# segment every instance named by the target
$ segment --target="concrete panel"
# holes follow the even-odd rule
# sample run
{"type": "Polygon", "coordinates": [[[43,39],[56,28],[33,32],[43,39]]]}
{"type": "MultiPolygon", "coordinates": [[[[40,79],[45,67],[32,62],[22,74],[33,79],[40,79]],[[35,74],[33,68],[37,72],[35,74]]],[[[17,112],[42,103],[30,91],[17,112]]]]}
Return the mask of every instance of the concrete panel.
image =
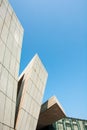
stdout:
{"type": "Polygon", "coordinates": [[[12,50],[13,44],[13,39],[14,41],[13,36],[10,32],[7,39],[7,44],[6,44],[9,49],[11,52],[12,54],[13,48],[12,50]]]}
{"type": "MultiPolygon", "coordinates": [[[[19,109],[21,110],[19,111],[16,123],[16,127],[18,127],[16,129],[20,130],[21,125],[23,121],[23,119],[25,112],[23,109],[19,109]]],[[[29,123],[29,122],[28,121],[28,123],[29,123]]]]}
{"type": "Polygon", "coordinates": [[[8,71],[3,67],[2,66],[2,71],[0,81],[0,90],[4,93],[6,94],[7,83],[8,79],[8,71]]]}
{"type": "MultiPolygon", "coordinates": [[[[0,91],[0,122],[3,122],[4,112],[5,99],[5,95],[0,91]]],[[[0,128],[0,130],[1,130],[1,129],[0,128]]]]}
{"type": "Polygon", "coordinates": [[[0,130],[4,129],[3,128],[3,126],[1,122],[0,124],[0,130]]]}
{"type": "Polygon", "coordinates": [[[2,65],[0,62],[0,74],[1,76],[1,71],[2,65]]]}
{"type": "Polygon", "coordinates": [[[28,130],[30,129],[30,122],[31,116],[29,114],[26,121],[25,129],[28,130]]]}
{"type": "Polygon", "coordinates": [[[15,68],[15,72],[14,75],[16,80],[18,80],[19,70],[19,64],[16,60],[15,68]]]}
{"type": "Polygon", "coordinates": [[[17,60],[19,63],[20,57],[20,53],[19,53],[21,49],[21,48],[18,43],[17,50],[17,60]]]}
{"type": "Polygon", "coordinates": [[[10,63],[11,55],[11,54],[8,48],[6,47],[5,51],[4,62],[5,63],[3,63],[5,67],[9,70],[10,63]]]}
{"type": "Polygon", "coordinates": [[[1,4],[0,5],[0,16],[4,21],[6,13],[7,9],[7,7],[4,0],[2,0],[1,4]],[[3,14],[3,15],[2,16],[2,14],[3,14]]]}
{"type": "Polygon", "coordinates": [[[14,78],[15,69],[13,68],[15,68],[16,60],[13,55],[11,55],[11,59],[10,66],[10,72],[14,78]]]}
{"type": "Polygon", "coordinates": [[[14,123],[15,119],[14,121],[15,117],[15,113],[16,105],[14,102],[12,102],[11,107],[11,116],[10,125],[13,129],[14,127],[14,123]]]}
{"type": "Polygon", "coordinates": [[[6,94],[12,101],[13,90],[14,86],[13,81],[14,80],[12,76],[9,74],[8,81],[7,90],[7,94],[6,94]]]}
{"type": "MultiPolygon", "coordinates": [[[[27,112],[24,112],[23,119],[23,120],[20,126],[20,130],[25,130],[25,128],[27,124],[26,124],[29,114],[28,116],[27,112]]],[[[28,121],[28,123],[29,123],[29,122],[28,121]]]]}
{"type": "Polygon", "coordinates": [[[15,40],[18,44],[19,40],[19,34],[20,36],[19,32],[19,28],[18,30],[17,25],[14,33],[14,36],[15,40]]]}
{"type": "Polygon", "coordinates": [[[3,21],[0,15],[0,35],[2,30],[3,25],[3,21]]]}
{"type": "Polygon", "coordinates": [[[2,1],[3,0],[0,0],[0,6],[2,2],[2,1]]]}
{"type": "Polygon", "coordinates": [[[8,34],[8,29],[6,25],[7,24],[4,24],[1,35],[1,37],[4,43],[6,44],[6,42],[8,34]]]}
{"type": "Polygon", "coordinates": [[[13,14],[12,17],[10,28],[10,31],[14,37],[14,34],[16,26],[15,22],[13,20],[13,14]]]}
{"type": "Polygon", "coordinates": [[[11,129],[7,126],[3,125],[3,130],[9,130],[11,129]]]}
{"type": "Polygon", "coordinates": [[[13,93],[12,95],[14,96],[12,97],[14,102],[16,103],[16,99],[17,91],[17,82],[14,78],[13,85],[14,83],[13,93]]]}
{"type": "MultiPolygon", "coordinates": [[[[12,54],[15,58],[16,60],[17,54],[17,42],[16,41],[12,42],[15,43],[13,45],[13,49],[12,54]]],[[[20,54],[20,51],[19,52],[20,54]]]]}
{"type": "Polygon", "coordinates": [[[9,11],[7,9],[5,20],[5,22],[8,28],[9,28],[11,20],[11,16],[9,11]]]}
{"type": "Polygon", "coordinates": [[[0,38],[0,62],[2,65],[4,56],[5,50],[5,45],[0,38]]]}
{"type": "Polygon", "coordinates": [[[4,124],[8,125],[9,126],[10,126],[11,114],[11,108],[12,110],[11,105],[12,101],[8,98],[6,98],[5,111],[4,120],[4,124]]]}
{"type": "MultiPolygon", "coordinates": [[[[42,87],[46,88],[44,87],[46,86],[43,86],[42,80],[41,82],[39,75],[36,73],[39,71],[35,70],[35,66],[34,68],[36,62],[39,62],[37,63],[38,65],[36,69],[39,68],[39,64],[40,66],[41,71],[43,66],[42,64],[38,56],[39,55],[35,55],[33,59],[32,59],[30,63],[23,72],[19,78],[18,92],[17,101],[17,111],[18,113],[17,118],[16,125],[15,129],[18,130],[23,129],[27,130],[27,128],[28,127],[29,127],[29,130],[35,130],[36,128],[36,124],[38,120],[41,104],[42,99],[43,95],[44,94],[40,94],[42,93],[42,89],[40,91],[39,86],[37,89],[37,83],[38,79],[42,84],[42,87]],[[21,112],[19,111],[23,110],[22,113],[23,111],[24,118],[22,120],[21,119],[22,117],[21,112]],[[30,116],[29,121],[28,123],[27,119],[28,121],[28,116],[30,116]],[[19,125],[22,124],[22,126],[19,125]],[[25,123],[27,122],[28,124],[25,123]],[[28,126],[27,127],[26,127],[24,126],[28,126]],[[20,119],[21,121],[20,123],[20,119]],[[28,125],[29,124],[31,125],[28,125]]],[[[47,73],[44,67],[44,70],[43,70],[46,77],[47,80],[47,73]]],[[[43,73],[42,74],[43,76],[43,73]]]]}
{"type": "Polygon", "coordinates": [[[12,16],[13,11],[14,12],[10,4],[8,2],[8,10],[11,16],[12,16]]]}

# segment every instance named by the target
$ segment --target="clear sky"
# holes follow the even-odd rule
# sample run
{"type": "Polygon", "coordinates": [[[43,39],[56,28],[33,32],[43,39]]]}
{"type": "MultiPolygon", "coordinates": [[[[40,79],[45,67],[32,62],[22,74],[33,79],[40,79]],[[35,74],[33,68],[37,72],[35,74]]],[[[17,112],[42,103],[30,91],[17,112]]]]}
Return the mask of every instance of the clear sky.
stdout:
{"type": "Polygon", "coordinates": [[[83,119],[87,119],[87,0],[9,0],[13,7],[16,13],[16,14],[21,22],[24,29],[24,35],[22,53],[21,60],[20,73],[21,73],[30,60],[31,60],[35,53],[38,53],[49,74],[46,88],[43,101],[45,101],[49,98],[54,95],[58,98],[59,101],[62,105],[67,115],[67,116],[79,118],[83,119]]]}

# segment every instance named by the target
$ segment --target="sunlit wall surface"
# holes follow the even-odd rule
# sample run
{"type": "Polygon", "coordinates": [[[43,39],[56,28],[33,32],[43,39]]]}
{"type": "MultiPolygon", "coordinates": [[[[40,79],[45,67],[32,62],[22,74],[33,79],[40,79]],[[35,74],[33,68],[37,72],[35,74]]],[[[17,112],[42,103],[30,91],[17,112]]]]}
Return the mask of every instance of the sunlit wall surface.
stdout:
{"type": "Polygon", "coordinates": [[[19,79],[18,91],[17,98],[17,112],[15,113],[19,113],[18,114],[16,118],[16,130],[35,130],[36,128],[37,123],[39,114],[43,96],[46,83],[47,78],[47,74],[48,75],[46,70],[41,62],[41,61],[37,54],[36,54],[30,63],[21,75],[19,79]]]}
{"type": "Polygon", "coordinates": [[[0,130],[12,130],[14,127],[15,112],[16,100],[17,87],[18,77],[19,67],[20,61],[20,57],[22,42],[23,33],[23,29],[17,18],[17,17],[14,12],[11,6],[7,0],[0,0],[0,130]]]}
{"type": "Polygon", "coordinates": [[[62,119],[56,122],[55,123],[44,128],[43,130],[87,130],[87,120],[84,120],[72,118],[66,118],[62,119]]]}

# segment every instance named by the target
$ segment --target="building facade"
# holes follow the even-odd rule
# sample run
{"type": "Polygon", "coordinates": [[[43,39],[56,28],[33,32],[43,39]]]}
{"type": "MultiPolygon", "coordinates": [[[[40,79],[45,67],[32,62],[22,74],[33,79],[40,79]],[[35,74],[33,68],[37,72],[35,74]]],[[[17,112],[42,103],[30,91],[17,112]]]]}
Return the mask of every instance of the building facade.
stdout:
{"type": "Polygon", "coordinates": [[[22,45],[23,33],[23,29],[17,17],[8,1],[9,0],[0,0],[0,130],[29,130],[35,130],[37,125],[40,110],[45,87],[48,75],[46,70],[43,65],[38,55],[36,54],[29,64],[23,72],[18,79],[19,68],[20,64],[20,57],[22,45]]]}
{"type": "Polygon", "coordinates": [[[87,120],[85,120],[74,118],[67,117],[61,105],[58,100],[57,100],[55,96],[53,96],[44,103],[42,104],[41,109],[39,116],[37,127],[37,130],[87,130],[87,120]]]}
{"type": "Polygon", "coordinates": [[[38,120],[39,115],[42,102],[42,100],[43,96],[46,83],[48,74],[47,73],[47,72],[42,63],[38,55],[36,54],[27,67],[20,76],[19,79],[18,87],[17,98],[17,108],[16,115],[17,113],[16,118],[16,127],[15,125],[16,130],[36,130],[36,128],[38,120]]]}
{"type": "Polygon", "coordinates": [[[37,126],[37,130],[40,130],[45,127],[53,123],[54,122],[63,118],[67,116],[66,115],[61,105],[55,96],[52,96],[52,97],[48,99],[45,103],[42,104],[40,112],[37,126]]]}
{"type": "Polygon", "coordinates": [[[17,88],[18,78],[19,69],[20,59],[21,49],[22,45],[23,33],[23,29],[17,17],[8,1],[9,0],[0,0],[0,130],[13,130],[14,128],[15,115],[16,101],[17,88]]]}
{"type": "Polygon", "coordinates": [[[0,130],[52,130],[87,130],[87,122],[86,120],[82,120],[70,118],[66,117],[66,115],[61,106],[55,97],[53,97],[42,105],[41,109],[42,100],[47,79],[48,75],[48,74],[41,61],[38,55],[36,54],[29,64],[22,73],[18,79],[18,77],[20,62],[20,57],[22,45],[23,33],[23,29],[16,15],[8,1],[9,0],[0,0],[0,130]]]}
{"type": "Polygon", "coordinates": [[[59,120],[56,122],[52,124],[47,126],[40,130],[87,130],[87,120],[78,119],[74,118],[67,117],[65,118],[64,118],[60,120],[59,120]]]}

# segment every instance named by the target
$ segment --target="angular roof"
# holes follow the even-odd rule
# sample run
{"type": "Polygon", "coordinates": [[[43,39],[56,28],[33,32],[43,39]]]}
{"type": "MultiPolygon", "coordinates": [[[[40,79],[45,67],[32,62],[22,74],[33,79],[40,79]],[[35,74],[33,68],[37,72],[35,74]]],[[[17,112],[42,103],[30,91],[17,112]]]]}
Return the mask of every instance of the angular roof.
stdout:
{"type": "Polygon", "coordinates": [[[42,65],[47,74],[48,77],[48,73],[41,60],[38,54],[36,53],[32,59],[29,63],[25,68],[21,74],[20,73],[19,79],[19,81],[26,72],[27,72],[29,67],[33,65],[31,64],[34,64],[35,60],[39,60],[39,61],[42,65]]]}
{"type": "Polygon", "coordinates": [[[66,115],[63,109],[58,101],[54,95],[53,97],[52,97],[46,102],[42,105],[41,110],[39,117],[38,124],[37,123],[37,128],[38,130],[46,126],[55,122],[56,121],[57,121],[62,118],[66,117],[66,115]]]}

